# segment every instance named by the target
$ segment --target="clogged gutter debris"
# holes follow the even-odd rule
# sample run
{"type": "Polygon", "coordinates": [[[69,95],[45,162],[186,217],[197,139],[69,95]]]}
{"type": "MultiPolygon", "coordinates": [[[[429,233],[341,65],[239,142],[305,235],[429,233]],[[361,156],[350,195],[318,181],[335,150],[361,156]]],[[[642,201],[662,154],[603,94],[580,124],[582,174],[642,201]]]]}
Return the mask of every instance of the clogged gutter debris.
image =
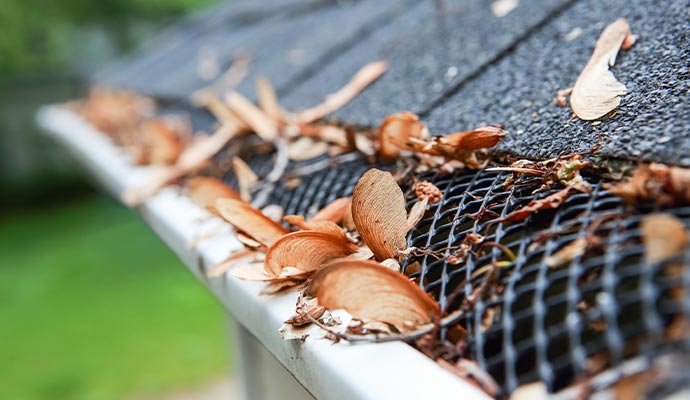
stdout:
{"type": "MultiPolygon", "coordinates": [[[[154,165],[148,182],[123,193],[123,199],[130,204],[140,203],[166,185],[182,182],[191,201],[231,224],[245,247],[208,271],[210,279],[229,273],[239,279],[266,282],[265,294],[300,289],[295,314],[287,317],[279,332],[286,339],[304,339],[316,333],[332,340],[363,341],[405,340],[452,372],[493,396],[504,395],[492,377],[467,358],[468,332],[462,322],[481,301],[495,299],[505,290],[502,279],[517,259],[512,249],[489,239],[489,230],[468,232],[457,244],[440,249],[410,246],[407,238],[429,211],[443,208],[444,192],[429,181],[417,181],[412,172],[434,171],[441,175],[461,169],[481,169],[505,174],[506,189],[529,187],[536,198],[500,216],[486,206],[470,216],[475,222],[504,227],[558,209],[572,197],[592,195],[593,185],[580,174],[593,166],[586,154],[572,154],[545,161],[508,159],[508,163],[495,162],[486,151],[500,142],[507,132],[496,125],[442,135],[432,135],[418,116],[407,111],[387,116],[377,129],[357,129],[323,121],[326,116],[344,105],[386,71],[386,62],[376,62],[361,68],[347,85],[313,108],[294,113],[284,110],[267,79],[257,81],[258,106],[234,91],[220,98],[212,91],[194,94],[196,103],[204,105],[219,120],[212,134],[192,136],[189,123],[177,116],[157,116],[153,101],[131,93],[94,90],[86,100],[69,105],[129,153],[134,164],[154,165]],[[282,215],[282,209],[269,213],[268,196],[274,185],[285,178],[289,162],[312,159],[327,154],[332,157],[355,152],[363,153],[374,164],[392,166],[394,173],[372,167],[358,181],[351,196],[337,199],[311,215],[282,215]],[[470,257],[493,253],[483,265],[476,265],[468,279],[479,283],[471,293],[461,292],[462,286],[448,297],[446,304],[460,304],[451,310],[439,303],[408,275],[422,268],[417,258],[427,256],[460,266],[470,257]],[[273,169],[261,178],[247,163],[249,155],[274,153],[273,169]],[[237,191],[216,177],[232,168],[238,183],[237,191]],[[224,148],[233,158],[224,162],[215,156],[224,148]],[[347,318],[334,314],[345,309],[347,318]]],[[[618,20],[604,31],[587,66],[578,79],[571,98],[572,108],[581,119],[597,119],[615,109],[626,89],[608,71],[619,49],[629,47],[633,41],[626,21],[618,20]]],[[[644,204],[665,207],[690,204],[690,170],[658,164],[641,165],[626,181],[605,183],[603,187],[629,204],[629,214],[636,214],[644,204]]],[[[671,259],[688,248],[688,234],[683,222],[664,213],[646,216],[640,225],[648,264],[671,259]]],[[[572,260],[592,252],[606,251],[606,238],[596,233],[598,227],[624,215],[614,212],[592,223],[584,236],[578,237],[545,258],[545,264],[552,269],[564,268],[572,260]]],[[[546,394],[546,387],[539,382],[515,391],[514,398],[546,394]]],[[[501,311],[491,306],[483,311],[481,330],[487,331],[501,311]]],[[[682,276],[684,267],[676,262],[664,269],[672,277],[682,276]]],[[[286,185],[299,186],[301,176],[293,170],[286,185]]],[[[546,237],[533,237],[528,249],[538,249],[546,237]]],[[[676,326],[688,326],[683,316],[677,314],[676,326]]],[[[583,300],[580,305],[584,310],[592,306],[583,300]]],[[[567,234],[564,230],[543,235],[567,234]]],[[[682,290],[673,295],[682,300],[682,290]]]]}

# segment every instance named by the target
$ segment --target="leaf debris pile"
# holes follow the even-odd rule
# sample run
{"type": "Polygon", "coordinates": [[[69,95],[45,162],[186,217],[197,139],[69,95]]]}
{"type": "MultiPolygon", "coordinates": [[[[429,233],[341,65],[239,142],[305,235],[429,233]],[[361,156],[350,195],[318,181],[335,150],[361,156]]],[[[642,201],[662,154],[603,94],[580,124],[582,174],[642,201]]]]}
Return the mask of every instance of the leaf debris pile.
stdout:
{"type": "MultiPolygon", "coordinates": [[[[127,92],[93,91],[87,100],[72,105],[84,118],[127,150],[135,164],[159,166],[145,185],[122,195],[131,203],[141,202],[164,186],[185,179],[187,195],[196,204],[232,224],[245,247],[208,271],[208,277],[218,277],[228,272],[240,279],[267,282],[262,293],[271,294],[302,287],[294,313],[280,330],[284,338],[305,340],[315,326],[330,340],[367,341],[406,340],[447,369],[493,396],[502,394],[494,379],[468,358],[468,333],[461,321],[474,311],[475,304],[497,300],[505,289],[502,279],[510,274],[517,258],[512,249],[492,240],[490,231],[473,231],[446,248],[410,247],[407,237],[433,206],[441,210],[444,192],[431,181],[417,181],[410,172],[436,171],[441,174],[463,168],[511,173],[503,185],[508,189],[527,187],[539,197],[501,216],[486,206],[470,216],[474,221],[507,226],[559,208],[575,195],[591,195],[593,187],[580,173],[592,165],[580,153],[547,160],[509,160],[508,166],[492,163],[485,153],[507,134],[497,125],[443,135],[432,135],[418,116],[406,111],[386,117],[378,128],[361,130],[322,121],[325,117],[344,105],[387,70],[383,61],[364,66],[347,85],[313,108],[293,113],[282,109],[271,85],[265,79],[257,82],[258,105],[238,93],[207,91],[195,94],[195,102],[204,106],[218,119],[217,129],[209,135],[192,136],[188,121],[178,116],[156,116],[153,101],[127,92]],[[362,153],[374,161],[396,164],[395,174],[372,168],[360,178],[351,197],[338,198],[310,217],[286,214],[265,205],[267,191],[284,176],[290,161],[310,160],[325,154],[335,156],[354,151],[362,153]],[[459,307],[441,307],[432,294],[424,291],[418,278],[408,278],[422,268],[419,257],[430,257],[461,267],[471,255],[476,259],[492,253],[490,261],[475,266],[465,283],[478,282],[471,293],[453,292],[448,302],[459,307]],[[273,169],[260,177],[243,159],[260,152],[274,155],[273,169]],[[235,172],[238,190],[206,174],[213,168],[235,172]],[[220,159],[209,161],[226,147],[233,156],[223,169],[220,159]],[[408,209],[400,183],[417,197],[408,209]],[[344,324],[335,312],[345,309],[350,317],[344,324]]],[[[574,111],[582,119],[598,119],[616,109],[625,90],[609,70],[619,49],[629,47],[634,41],[626,21],[618,20],[603,33],[588,64],[577,81],[570,100],[574,111]]],[[[603,186],[636,208],[645,205],[668,207],[690,204],[690,176],[688,170],[659,164],[641,165],[628,180],[603,186]]],[[[688,235],[683,223],[666,214],[648,216],[641,224],[646,263],[655,263],[674,258],[688,247],[688,235]]],[[[554,270],[592,252],[606,252],[606,236],[598,231],[623,215],[613,213],[591,224],[584,236],[577,237],[545,258],[544,263],[554,270]]],[[[486,332],[500,318],[502,310],[493,306],[482,309],[480,332],[486,332]]],[[[682,277],[684,266],[674,262],[664,270],[672,277],[682,277]]],[[[688,326],[684,316],[678,313],[672,325],[680,332],[688,326]]],[[[513,395],[544,393],[545,388],[536,384],[513,395]]],[[[528,247],[536,251],[547,238],[535,236],[528,247]]],[[[583,299],[579,307],[587,312],[595,307],[583,299]]],[[[606,329],[605,325],[590,321],[592,330],[606,329]]],[[[679,288],[672,294],[678,301],[685,295],[679,288]]],[[[566,230],[542,234],[555,236],[567,234],[566,230]]],[[[595,275],[586,275],[582,281],[600,279],[595,275]]],[[[299,186],[299,175],[292,181],[299,186]]]]}

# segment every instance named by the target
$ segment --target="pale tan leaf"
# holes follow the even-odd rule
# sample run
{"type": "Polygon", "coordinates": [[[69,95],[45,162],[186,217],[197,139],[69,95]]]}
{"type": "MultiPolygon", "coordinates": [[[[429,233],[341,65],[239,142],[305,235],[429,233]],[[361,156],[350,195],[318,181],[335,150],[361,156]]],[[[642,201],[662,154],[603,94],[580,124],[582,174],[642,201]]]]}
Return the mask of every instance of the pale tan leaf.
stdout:
{"type": "Polygon", "coordinates": [[[153,172],[144,183],[138,186],[128,188],[122,193],[121,198],[124,203],[131,206],[137,205],[149,197],[154,195],[162,188],[176,179],[202,166],[219,151],[234,137],[239,133],[236,126],[229,124],[224,124],[211,135],[199,139],[195,141],[180,154],[175,165],[161,168],[153,172]]]}
{"type": "Polygon", "coordinates": [[[510,396],[509,400],[547,400],[549,396],[546,386],[543,382],[534,382],[522,385],[515,390],[513,392],[510,396]]]}
{"type": "Polygon", "coordinates": [[[221,217],[232,224],[235,228],[244,232],[268,248],[281,237],[289,232],[279,224],[264,215],[261,211],[254,208],[247,203],[240,200],[232,199],[218,199],[215,205],[221,217]]]}
{"type": "Polygon", "coordinates": [[[288,156],[290,160],[297,161],[303,161],[310,160],[327,153],[329,147],[328,143],[320,141],[315,141],[314,139],[307,137],[301,137],[296,140],[288,144],[288,156]]]}
{"type": "Polygon", "coordinates": [[[387,63],[384,61],[378,61],[366,65],[360,69],[346,85],[336,92],[328,95],[322,103],[312,108],[302,111],[298,116],[299,122],[308,123],[315,121],[322,118],[344,106],[366,87],[377,79],[387,70],[387,63]]]}
{"type": "Polygon", "coordinates": [[[240,158],[235,155],[232,159],[233,170],[237,179],[241,198],[247,202],[251,201],[251,190],[258,181],[258,177],[248,164],[247,164],[240,158]]]}
{"type": "Polygon", "coordinates": [[[373,252],[369,248],[369,247],[365,245],[361,245],[356,252],[353,253],[347,257],[348,259],[355,260],[369,260],[373,258],[374,256],[373,252]]]}
{"type": "Polygon", "coordinates": [[[238,265],[230,271],[233,276],[241,280],[269,282],[271,283],[288,282],[290,286],[294,286],[298,282],[306,280],[314,271],[304,271],[293,268],[284,268],[280,275],[274,276],[266,272],[263,263],[252,263],[250,264],[238,265]]]}
{"type": "Polygon", "coordinates": [[[328,221],[338,224],[342,222],[345,214],[350,207],[351,197],[344,197],[336,199],[327,205],[319,211],[313,216],[312,221],[317,221],[321,220],[328,221]]]}
{"type": "Polygon", "coordinates": [[[192,99],[193,103],[197,106],[207,108],[217,120],[224,124],[231,124],[238,127],[242,131],[248,130],[250,127],[236,115],[232,111],[230,107],[222,102],[214,92],[206,90],[201,90],[193,94],[192,99]]]}
{"type": "Polygon", "coordinates": [[[380,265],[396,272],[400,272],[401,271],[401,267],[397,260],[393,259],[394,258],[389,258],[380,262],[380,265]]]}
{"type": "Polygon", "coordinates": [[[647,215],[641,222],[640,225],[642,240],[645,246],[645,260],[649,263],[654,263],[662,261],[671,257],[687,248],[688,244],[688,232],[682,222],[672,214],[658,213],[647,215]]]}
{"type": "Polygon", "coordinates": [[[357,246],[346,239],[332,234],[319,231],[306,230],[290,233],[283,236],[267,249],[265,263],[265,268],[268,273],[274,276],[279,276],[285,267],[293,267],[306,272],[314,271],[320,268],[324,263],[333,259],[347,256],[357,251],[357,246]]]}
{"type": "Polygon", "coordinates": [[[418,116],[409,112],[404,112],[387,116],[382,123],[379,129],[379,134],[380,146],[379,153],[384,160],[392,160],[398,157],[401,150],[413,150],[414,145],[410,140],[411,138],[418,139],[422,139],[425,135],[426,128],[424,124],[420,122],[418,116]]]}
{"type": "Polygon", "coordinates": [[[614,65],[618,53],[622,45],[631,34],[628,23],[625,19],[621,18],[611,24],[603,31],[596,44],[592,56],[575,83],[570,99],[571,108],[579,118],[585,120],[595,120],[616,109],[621,101],[621,97],[627,93],[626,86],[617,80],[609,68],[614,65]]]}
{"type": "Polygon", "coordinates": [[[407,218],[405,199],[402,191],[391,174],[377,169],[369,169],[360,179],[354,189],[352,197],[352,214],[355,225],[362,238],[372,251],[378,260],[395,257],[397,252],[406,248],[407,218]]]}
{"type": "Polygon", "coordinates": [[[413,229],[419,222],[423,217],[426,211],[427,206],[429,202],[429,197],[424,197],[419,201],[418,201],[413,205],[407,218],[406,225],[407,232],[413,229]]]}
{"type": "Polygon", "coordinates": [[[342,128],[336,126],[323,124],[316,124],[298,123],[297,128],[302,135],[338,145],[344,147],[348,147],[349,143],[347,137],[347,132],[342,128]]]}
{"type": "Polygon", "coordinates": [[[139,142],[146,160],[145,164],[154,164],[167,165],[174,164],[184,149],[181,139],[181,135],[177,133],[173,126],[171,121],[168,121],[164,118],[154,118],[141,124],[139,142]]]}
{"type": "Polygon", "coordinates": [[[274,140],[278,135],[278,127],[276,122],[260,109],[239,93],[233,91],[225,95],[225,100],[237,116],[252,128],[255,133],[265,141],[270,142],[274,140]]]}
{"type": "Polygon", "coordinates": [[[257,260],[262,258],[262,254],[253,249],[245,249],[247,248],[236,251],[222,262],[213,266],[206,274],[208,278],[218,277],[224,274],[228,269],[241,263],[249,263],[256,262],[257,260]]]}
{"type": "Polygon", "coordinates": [[[281,121],[283,117],[283,111],[279,104],[276,93],[273,87],[267,79],[263,77],[259,77],[256,82],[256,87],[258,102],[262,110],[272,119],[277,122],[281,121]]]}
{"type": "Polygon", "coordinates": [[[548,266],[552,268],[558,267],[571,261],[575,258],[584,254],[587,249],[589,244],[586,238],[577,238],[553,254],[545,258],[544,262],[548,266]]]}
{"type": "Polygon", "coordinates": [[[187,182],[187,195],[193,203],[200,207],[208,210],[215,214],[217,213],[214,207],[217,199],[222,198],[227,198],[240,199],[240,195],[223,182],[215,178],[199,176],[191,179],[187,182]]]}
{"type": "Polygon", "coordinates": [[[316,272],[306,290],[308,295],[318,298],[320,304],[331,310],[344,309],[356,318],[383,322],[391,324],[401,331],[408,331],[437,320],[440,315],[439,305],[418,286],[401,274],[372,261],[339,260],[333,262],[316,272]]]}

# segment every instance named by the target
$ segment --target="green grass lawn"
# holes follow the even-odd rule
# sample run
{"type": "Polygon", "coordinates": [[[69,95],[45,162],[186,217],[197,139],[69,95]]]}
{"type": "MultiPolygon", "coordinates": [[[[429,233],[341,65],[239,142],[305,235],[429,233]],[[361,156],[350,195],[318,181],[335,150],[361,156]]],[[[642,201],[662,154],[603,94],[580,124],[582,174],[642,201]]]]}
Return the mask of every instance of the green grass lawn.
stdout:
{"type": "Polygon", "coordinates": [[[118,399],[140,394],[164,393],[197,385],[229,375],[229,359],[225,318],[221,307],[154,234],[132,213],[107,199],[93,195],[81,199],[37,209],[27,210],[0,218],[0,392],[3,399],[118,399]]]}

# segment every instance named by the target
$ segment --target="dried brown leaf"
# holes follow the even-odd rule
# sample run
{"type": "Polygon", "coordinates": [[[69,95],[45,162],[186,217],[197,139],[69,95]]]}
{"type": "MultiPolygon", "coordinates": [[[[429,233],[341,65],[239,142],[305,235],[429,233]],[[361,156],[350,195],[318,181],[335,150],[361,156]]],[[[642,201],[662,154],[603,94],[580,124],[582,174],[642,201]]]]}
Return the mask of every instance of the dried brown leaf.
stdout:
{"type": "Polygon", "coordinates": [[[346,104],[360,92],[370,84],[380,77],[387,69],[387,63],[384,61],[378,61],[366,65],[360,69],[346,85],[336,92],[328,95],[322,103],[312,108],[303,111],[299,113],[298,118],[299,122],[306,123],[310,123],[322,118],[344,106],[346,104]]]}
{"type": "Polygon", "coordinates": [[[384,160],[393,160],[399,156],[401,150],[413,150],[414,144],[409,140],[412,138],[417,139],[421,139],[425,136],[426,128],[424,124],[420,122],[418,116],[409,112],[404,112],[387,116],[382,123],[379,129],[379,134],[380,146],[379,153],[384,160]]]}
{"type": "Polygon", "coordinates": [[[225,95],[225,100],[237,116],[248,125],[249,125],[256,134],[264,140],[271,143],[278,135],[278,128],[277,123],[245,97],[238,93],[233,91],[225,95]]]}
{"type": "Polygon", "coordinates": [[[333,222],[325,220],[315,220],[305,221],[304,217],[300,215],[289,215],[282,218],[287,222],[301,230],[310,230],[317,231],[329,234],[344,240],[348,240],[342,228],[333,222]]]}
{"type": "Polygon", "coordinates": [[[391,174],[377,169],[369,169],[360,179],[354,189],[352,197],[352,214],[355,225],[362,238],[372,251],[378,260],[395,257],[397,252],[406,248],[407,216],[404,196],[402,191],[391,174]]]}
{"type": "Polygon", "coordinates": [[[172,121],[170,121],[165,118],[155,118],[142,123],[140,129],[140,134],[138,138],[138,147],[144,157],[144,164],[152,164],[169,165],[174,163],[183,151],[182,134],[177,132],[172,121]]]}
{"type": "Polygon", "coordinates": [[[227,198],[240,199],[240,195],[223,182],[215,178],[199,176],[191,179],[187,182],[187,195],[193,203],[200,207],[208,210],[217,215],[217,213],[214,207],[217,199],[222,198],[227,198]]]}
{"type": "Polygon", "coordinates": [[[343,197],[334,200],[319,211],[313,216],[312,221],[317,221],[321,220],[328,221],[338,224],[342,222],[345,214],[350,207],[351,199],[350,197],[343,197]]]}
{"type": "Polygon", "coordinates": [[[241,197],[243,201],[250,202],[251,200],[251,190],[258,181],[258,177],[248,164],[235,155],[232,159],[233,170],[237,179],[241,197]]]}
{"type": "Polygon", "coordinates": [[[139,186],[128,188],[122,193],[121,198],[124,203],[131,206],[139,204],[147,198],[155,194],[162,188],[176,179],[202,166],[219,151],[234,137],[239,133],[238,127],[228,124],[224,124],[211,135],[197,139],[180,154],[175,165],[161,168],[150,175],[146,182],[139,186]]]}
{"type": "Polygon", "coordinates": [[[427,206],[429,202],[429,197],[424,197],[419,201],[418,201],[413,205],[407,218],[406,225],[407,232],[413,229],[419,222],[423,217],[426,211],[427,206]]]}
{"type": "Polygon", "coordinates": [[[274,276],[265,271],[263,263],[252,263],[237,266],[231,270],[231,274],[238,279],[250,281],[258,281],[274,283],[285,283],[291,287],[307,279],[314,271],[304,271],[293,268],[284,268],[279,276],[274,276]]]}
{"type": "Polygon", "coordinates": [[[288,156],[290,160],[297,161],[303,161],[310,160],[327,153],[329,147],[328,143],[321,141],[315,141],[314,139],[307,137],[301,137],[296,140],[288,144],[288,156]]]}
{"type": "Polygon", "coordinates": [[[342,226],[348,231],[354,231],[356,228],[352,212],[352,198],[350,197],[346,208],[343,217],[342,226]]]}
{"type": "Polygon", "coordinates": [[[311,272],[321,268],[324,263],[333,259],[347,256],[357,251],[357,246],[346,239],[329,233],[318,231],[306,230],[291,233],[284,235],[269,247],[266,253],[265,268],[268,273],[274,276],[279,276],[285,267],[293,267],[305,272],[311,272]]]}
{"type": "Polygon", "coordinates": [[[642,239],[645,246],[645,260],[649,263],[656,263],[665,260],[682,251],[688,246],[688,232],[682,222],[672,214],[658,213],[647,215],[641,222],[640,227],[642,239]]]}
{"type": "Polygon", "coordinates": [[[239,130],[244,131],[251,129],[246,123],[233,113],[230,107],[222,102],[214,92],[202,90],[193,94],[192,101],[197,106],[207,108],[217,120],[224,124],[231,124],[238,127],[239,130]]]}
{"type": "Polygon", "coordinates": [[[232,199],[217,199],[215,206],[221,217],[232,224],[237,229],[244,232],[265,246],[269,247],[289,231],[274,221],[264,215],[261,211],[254,208],[247,203],[240,200],[232,199]]]}
{"type": "Polygon", "coordinates": [[[346,130],[337,126],[321,124],[315,124],[299,123],[298,125],[299,132],[304,136],[335,144],[344,147],[349,147],[350,143],[348,142],[346,130]]]}
{"type": "Polygon", "coordinates": [[[517,388],[510,396],[509,400],[545,400],[549,398],[548,393],[546,385],[542,382],[533,382],[528,384],[524,384],[517,388]]]}
{"type": "Polygon", "coordinates": [[[282,120],[284,113],[281,107],[280,107],[276,93],[273,87],[267,79],[263,77],[259,77],[256,82],[256,87],[258,102],[262,110],[271,118],[278,123],[282,120]]]}
{"type": "Polygon", "coordinates": [[[316,272],[306,290],[307,294],[318,299],[320,304],[331,310],[344,309],[356,318],[383,322],[394,325],[399,331],[408,331],[437,320],[440,315],[440,309],[437,303],[432,299],[418,286],[406,278],[403,274],[388,269],[373,261],[340,260],[333,262],[316,272]]]}
{"type": "MultiPolygon", "coordinates": [[[[609,68],[614,65],[618,53],[626,39],[632,36],[627,20],[620,18],[605,28],[597,42],[592,56],[575,83],[570,99],[571,106],[576,115],[583,120],[594,120],[606,115],[617,108],[621,101],[620,97],[628,93],[625,85],[616,80],[609,68]]],[[[630,44],[630,39],[626,42],[630,44]]]]}
{"type": "Polygon", "coordinates": [[[638,202],[651,202],[664,207],[690,204],[690,168],[671,167],[658,163],[652,163],[648,165],[640,165],[633,173],[630,179],[623,182],[612,184],[606,184],[605,187],[628,203],[634,204],[638,202]]]}
{"type": "Polygon", "coordinates": [[[520,221],[541,210],[553,209],[557,208],[575,192],[591,193],[591,186],[586,182],[582,182],[566,187],[555,193],[540,199],[533,200],[525,206],[517,210],[512,212],[505,217],[502,221],[520,221]]]}

